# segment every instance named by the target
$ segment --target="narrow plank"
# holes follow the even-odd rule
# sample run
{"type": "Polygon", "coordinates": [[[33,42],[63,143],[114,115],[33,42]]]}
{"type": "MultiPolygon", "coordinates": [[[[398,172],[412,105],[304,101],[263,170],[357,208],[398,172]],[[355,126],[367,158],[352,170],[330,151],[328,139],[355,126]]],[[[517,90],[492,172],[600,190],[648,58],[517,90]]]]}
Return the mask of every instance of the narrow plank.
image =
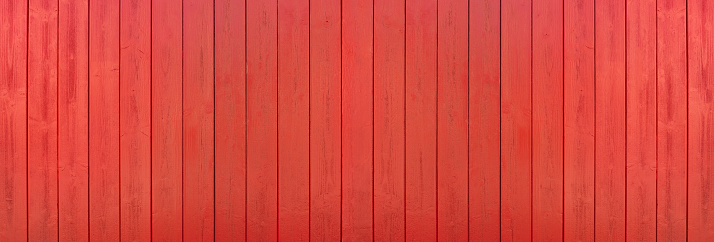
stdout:
{"type": "Polygon", "coordinates": [[[714,81],[709,73],[714,67],[714,63],[707,61],[714,58],[714,30],[711,25],[714,21],[714,7],[710,1],[698,0],[687,1],[688,71],[688,171],[688,214],[687,218],[688,228],[688,240],[695,241],[714,241],[714,213],[711,209],[714,205],[714,200],[710,199],[714,194],[714,165],[713,161],[714,157],[714,130],[714,98],[714,81]]]}
{"type": "Polygon", "coordinates": [[[309,103],[310,113],[310,210],[310,239],[317,241],[337,241],[341,239],[341,123],[341,41],[341,2],[336,0],[310,0],[310,7],[310,99],[309,103]]]}
{"type": "Polygon", "coordinates": [[[613,1],[598,1],[595,5],[595,107],[595,138],[595,240],[625,241],[625,0],[615,0],[613,1]]]}
{"type": "Polygon", "coordinates": [[[501,166],[501,241],[522,241],[531,240],[531,118],[531,0],[502,0],[501,5],[501,166]]]}
{"type": "Polygon", "coordinates": [[[58,49],[59,53],[58,82],[58,159],[59,225],[59,240],[64,241],[88,241],[89,232],[88,197],[88,167],[89,163],[88,144],[88,55],[88,0],[76,1],[60,0],[58,49]]]}
{"type": "Polygon", "coordinates": [[[58,101],[58,0],[30,0],[29,4],[28,43],[28,136],[27,147],[28,153],[28,241],[56,241],[59,237],[58,226],[58,162],[57,133],[58,101]]]}
{"type": "Polygon", "coordinates": [[[278,89],[278,192],[278,239],[288,241],[309,241],[309,145],[310,141],[309,132],[309,40],[309,1],[305,0],[298,1],[279,1],[278,6],[278,89]]]}
{"type": "Polygon", "coordinates": [[[626,239],[636,241],[654,241],[656,237],[656,200],[657,158],[656,133],[657,129],[656,62],[656,0],[648,0],[646,1],[628,1],[626,7],[626,84],[626,163],[626,239]]]}
{"type": "Polygon", "coordinates": [[[488,0],[470,1],[469,34],[469,160],[469,240],[477,240],[496,241],[500,240],[500,93],[500,2],[488,0]]]}
{"type": "Polygon", "coordinates": [[[121,240],[135,241],[140,240],[145,241],[151,239],[151,126],[151,82],[151,0],[142,0],[131,3],[120,2],[120,74],[119,93],[120,103],[119,107],[120,135],[120,220],[121,240]]]}
{"type": "MultiPolygon", "coordinates": [[[[564,103],[564,74],[572,74],[572,68],[570,73],[564,72],[564,63],[572,63],[573,59],[564,59],[565,47],[570,47],[568,54],[572,54],[574,47],[565,43],[573,40],[564,41],[564,33],[568,33],[568,37],[584,35],[587,44],[594,45],[593,34],[593,9],[592,1],[586,2],[582,6],[590,11],[581,15],[584,20],[574,21],[570,17],[568,27],[572,28],[574,22],[578,25],[582,25],[583,29],[569,29],[564,31],[564,3],[570,14],[574,13],[570,1],[553,0],[549,1],[533,1],[532,32],[532,109],[532,172],[532,231],[533,241],[563,241],[564,215],[564,185],[569,185],[572,190],[572,184],[564,183],[564,139],[564,106],[568,105],[573,110],[571,104],[564,103]]],[[[584,193],[589,195],[589,209],[593,208],[593,158],[594,111],[593,52],[592,49],[583,53],[580,62],[583,66],[583,78],[578,80],[568,79],[569,86],[586,83],[583,94],[588,100],[582,103],[586,105],[582,111],[587,112],[580,117],[587,119],[587,124],[583,127],[589,134],[586,148],[590,150],[581,155],[589,155],[577,163],[590,165],[579,179],[589,179],[584,193]]],[[[592,226],[586,229],[592,233],[592,226]]],[[[581,42],[579,48],[585,48],[581,42]]],[[[588,223],[592,224],[593,216],[588,223]]],[[[574,160],[570,159],[571,167],[574,160]]]]}
{"type": "Polygon", "coordinates": [[[246,9],[247,21],[247,127],[247,241],[272,241],[277,239],[277,121],[277,0],[248,2],[246,9]]]}
{"type": "Polygon", "coordinates": [[[686,0],[658,0],[657,5],[657,122],[657,219],[657,241],[686,241],[687,237],[687,113],[687,89],[686,0]]]}
{"type": "Polygon", "coordinates": [[[183,239],[187,241],[214,241],[215,217],[214,202],[214,87],[214,7],[212,1],[190,0],[184,0],[183,29],[184,33],[183,42],[183,193],[183,239]]]}
{"type": "Polygon", "coordinates": [[[95,241],[120,241],[120,215],[119,206],[120,202],[119,165],[119,76],[120,37],[119,28],[120,23],[119,8],[119,0],[92,2],[89,6],[89,18],[92,22],[89,25],[89,151],[89,239],[95,241]]]}
{"type": "Polygon", "coordinates": [[[405,55],[405,0],[374,1],[374,169],[374,240],[381,241],[405,241],[405,185],[404,181],[405,171],[405,55]]]}
{"type": "Polygon", "coordinates": [[[599,136],[595,136],[596,114],[595,95],[595,47],[595,31],[594,0],[589,0],[565,1],[564,72],[564,189],[564,240],[569,241],[594,241],[595,199],[595,143],[599,136]]]}
{"type": "Polygon", "coordinates": [[[437,145],[436,133],[437,69],[437,0],[432,0],[407,1],[406,26],[406,84],[407,88],[406,113],[406,162],[405,166],[406,174],[405,180],[406,186],[406,240],[411,241],[433,241],[437,239],[437,206],[436,153],[437,145]]]}
{"type": "Polygon", "coordinates": [[[469,89],[468,74],[468,50],[469,46],[468,31],[468,0],[444,0],[438,2],[438,8],[437,69],[437,160],[437,230],[438,239],[446,241],[463,241],[468,240],[468,93],[469,89]]]}
{"type": "Polygon", "coordinates": [[[0,219],[0,241],[26,241],[28,228],[27,215],[27,160],[28,156],[27,135],[27,100],[27,77],[28,11],[28,1],[2,1],[0,5],[0,55],[3,59],[0,65],[0,113],[0,164],[0,205],[3,209],[0,219]]]}
{"type": "Polygon", "coordinates": [[[151,53],[152,69],[152,111],[151,142],[152,154],[151,185],[152,239],[158,241],[182,241],[183,204],[182,197],[183,193],[182,126],[182,89],[183,85],[182,68],[182,47],[183,43],[182,12],[182,0],[153,0],[151,29],[152,39],[151,53]]]}
{"type": "Polygon", "coordinates": [[[342,241],[365,241],[373,239],[373,204],[373,166],[374,162],[373,149],[373,46],[373,3],[359,0],[342,0],[342,151],[342,241]]]}
{"type": "Polygon", "coordinates": [[[215,124],[215,229],[216,241],[232,241],[246,236],[246,202],[245,198],[246,184],[246,96],[245,89],[246,85],[245,30],[245,0],[236,1],[230,0],[217,0],[215,4],[215,124]]]}

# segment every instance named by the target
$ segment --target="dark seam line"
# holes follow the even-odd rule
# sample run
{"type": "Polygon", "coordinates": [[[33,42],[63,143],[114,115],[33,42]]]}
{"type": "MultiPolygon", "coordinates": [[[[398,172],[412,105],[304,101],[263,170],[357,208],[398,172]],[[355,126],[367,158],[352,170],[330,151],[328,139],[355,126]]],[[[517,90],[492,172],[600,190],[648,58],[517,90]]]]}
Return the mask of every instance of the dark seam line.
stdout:
{"type": "Polygon", "coordinates": [[[659,97],[658,93],[659,89],[659,77],[658,73],[659,63],[658,56],[659,38],[658,23],[659,21],[658,0],[656,0],[655,3],[655,118],[655,158],[655,222],[655,241],[658,241],[659,236],[658,235],[659,228],[657,221],[658,216],[659,198],[658,186],[659,178],[658,174],[659,172],[659,107],[658,103],[659,101],[659,97]]]}
{"type": "Polygon", "coordinates": [[[438,240],[439,229],[438,224],[439,206],[438,208],[439,200],[439,182],[438,178],[439,170],[439,157],[438,153],[439,149],[438,145],[439,143],[439,130],[438,126],[439,124],[438,120],[439,108],[438,102],[439,98],[438,84],[439,76],[439,36],[439,0],[436,0],[436,49],[435,64],[436,68],[435,79],[435,119],[436,133],[435,137],[436,142],[435,161],[435,198],[435,218],[436,222],[435,226],[436,230],[436,239],[438,240]]]}
{"type": "Polygon", "coordinates": [[[597,169],[597,129],[597,83],[597,39],[597,5],[596,0],[593,4],[593,62],[593,113],[594,117],[593,126],[593,139],[594,143],[593,152],[594,150],[593,159],[593,217],[593,232],[594,240],[597,236],[596,232],[597,228],[597,169]]]}
{"type": "Polygon", "coordinates": [[[529,200],[530,204],[530,226],[531,232],[530,236],[531,242],[533,241],[533,1],[531,0],[530,25],[530,45],[531,43],[530,49],[531,55],[529,60],[530,68],[530,91],[529,95],[530,97],[530,127],[528,127],[530,132],[530,143],[528,148],[530,148],[530,178],[530,196],[529,200]]]}
{"type": "Polygon", "coordinates": [[[244,221],[245,225],[244,230],[245,241],[248,241],[248,175],[248,71],[247,42],[248,37],[247,18],[248,13],[247,6],[247,0],[243,0],[244,2],[244,28],[245,32],[244,37],[244,91],[245,98],[244,109],[245,118],[244,122],[245,126],[244,128],[245,138],[245,153],[244,176],[244,184],[245,188],[244,193],[244,221]]]}
{"type": "Polygon", "coordinates": [[[342,104],[343,100],[343,84],[344,86],[343,77],[344,73],[343,72],[343,39],[342,41],[344,19],[343,18],[343,1],[340,1],[340,64],[340,125],[340,180],[340,239],[343,240],[343,220],[342,222],[343,214],[343,172],[344,167],[343,162],[343,117],[343,109],[342,104]]]}
{"type": "Polygon", "coordinates": [[[503,211],[502,196],[503,191],[502,190],[502,133],[502,83],[502,51],[503,53],[502,44],[502,6],[502,0],[500,0],[499,3],[499,240],[503,239],[502,238],[502,215],[503,211]]]}
{"type": "Polygon", "coordinates": [[[118,96],[117,99],[118,107],[117,111],[118,123],[119,130],[118,131],[118,151],[117,149],[118,157],[118,175],[118,193],[119,223],[119,234],[121,238],[121,222],[122,218],[121,205],[121,51],[121,15],[121,0],[120,0],[118,4],[119,9],[118,18],[118,26],[119,32],[117,36],[119,45],[118,51],[119,61],[119,71],[117,83],[118,96]]]}
{"type": "Polygon", "coordinates": [[[183,143],[184,123],[184,77],[185,73],[184,66],[184,37],[185,33],[184,24],[184,16],[185,18],[184,9],[184,1],[182,0],[181,3],[182,8],[181,12],[182,16],[181,25],[181,57],[182,55],[181,61],[182,65],[181,76],[181,128],[181,135],[181,163],[182,167],[181,172],[181,198],[182,202],[181,218],[182,216],[181,223],[182,223],[181,240],[184,241],[184,205],[184,172],[185,168],[184,161],[184,147],[183,143]]]}
{"type": "Polygon", "coordinates": [[[312,227],[312,2],[309,0],[307,2],[307,75],[307,234],[307,240],[312,242],[312,233],[310,227],[312,227]]]}
{"type": "Polygon", "coordinates": [[[25,113],[26,117],[25,118],[26,134],[27,134],[25,142],[26,144],[25,170],[26,180],[25,178],[26,186],[25,188],[26,192],[26,208],[27,208],[25,212],[26,216],[26,233],[26,239],[29,240],[29,232],[30,228],[29,223],[29,161],[29,94],[30,91],[29,86],[29,79],[30,81],[29,72],[29,41],[30,37],[29,32],[29,25],[30,17],[29,13],[30,5],[28,0],[26,6],[26,53],[25,66],[26,64],[25,81],[26,81],[25,86],[26,95],[25,96],[25,113]]]}
{"type": "Polygon", "coordinates": [[[153,199],[153,157],[153,116],[153,64],[153,1],[149,3],[150,13],[150,30],[149,43],[150,47],[149,54],[149,62],[151,63],[150,74],[149,96],[150,98],[150,125],[149,129],[150,137],[149,141],[150,143],[150,164],[149,162],[150,169],[149,180],[150,206],[149,204],[150,216],[149,215],[150,222],[149,227],[151,239],[153,239],[153,199]]]}
{"type": "Polygon", "coordinates": [[[401,128],[404,133],[404,158],[402,161],[404,166],[402,171],[403,175],[402,180],[404,183],[402,188],[404,193],[402,194],[404,201],[403,200],[404,210],[404,240],[407,240],[407,1],[405,0],[404,3],[404,45],[401,50],[404,51],[404,83],[403,81],[404,89],[404,93],[401,95],[404,95],[404,113],[402,113],[404,121],[404,127],[401,128]]]}
{"type": "Polygon", "coordinates": [[[470,239],[471,232],[470,225],[471,206],[470,201],[470,188],[471,190],[470,181],[470,170],[471,166],[470,157],[471,159],[470,152],[471,135],[470,128],[471,121],[470,118],[470,100],[471,102],[470,96],[471,92],[470,85],[470,58],[470,45],[470,26],[471,1],[468,1],[467,4],[467,47],[466,51],[467,59],[467,79],[466,77],[467,87],[466,91],[467,95],[467,118],[466,116],[467,124],[466,122],[467,130],[466,134],[467,136],[467,140],[466,144],[467,156],[466,160],[467,166],[466,172],[467,176],[466,182],[467,188],[467,195],[466,199],[467,203],[467,235],[466,240],[470,239]]]}
{"type": "Polygon", "coordinates": [[[58,73],[56,77],[56,92],[56,123],[55,127],[56,149],[55,159],[56,173],[56,186],[57,192],[56,196],[57,220],[57,241],[59,242],[60,232],[60,223],[61,221],[60,216],[59,203],[60,197],[59,180],[59,146],[60,134],[59,130],[60,125],[59,114],[60,91],[59,74],[60,70],[59,65],[60,46],[61,48],[60,39],[60,9],[61,5],[59,0],[57,0],[57,29],[56,42],[57,46],[56,55],[56,72],[58,73]]]}
{"type": "Polygon", "coordinates": [[[685,0],[685,26],[686,64],[685,70],[686,74],[686,108],[687,112],[686,125],[686,135],[687,139],[686,144],[686,185],[686,198],[685,231],[685,235],[687,242],[689,239],[689,181],[689,30],[689,9],[688,0],[685,0]]]}
{"type": "Polygon", "coordinates": [[[276,21],[275,30],[276,36],[275,50],[276,58],[275,62],[276,66],[275,67],[276,71],[275,84],[276,89],[275,104],[276,117],[275,122],[276,134],[275,138],[276,150],[276,158],[275,162],[276,166],[275,173],[276,171],[276,193],[276,238],[279,239],[280,231],[280,222],[279,192],[280,185],[279,178],[279,159],[280,155],[279,144],[279,128],[280,130],[279,121],[279,112],[280,114],[279,105],[279,91],[280,87],[279,82],[279,30],[280,26],[279,21],[279,0],[275,0],[275,11],[276,21]]]}
{"type": "Polygon", "coordinates": [[[90,73],[91,58],[90,54],[91,50],[90,40],[91,24],[90,17],[91,19],[91,1],[87,1],[87,67],[87,130],[87,140],[88,144],[87,149],[87,188],[87,238],[89,241],[91,234],[91,206],[90,179],[91,159],[89,146],[91,143],[90,137],[91,133],[90,127],[91,125],[90,119],[91,121],[90,110],[91,109],[90,102],[90,94],[91,90],[90,85],[91,85],[90,78],[91,78],[90,73]]]}
{"type": "Polygon", "coordinates": [[[625,178],[625,205],[624,203],[625,211],[625,242],[627,242],[627,102],[627,46],[627,1],[622,1],[625,5],[625,17],[624,21],[625,29],[625,101],[625,157],[625,164],[624,168],[625,178]]]}
{"type": "Polygon", "coordinates": [[[374,117],[375,102],[374,85],[375,81],[374,74],[375,71],[374,66],[375,53],[374,48],[375,37],[374,32],[374,24],[375,20],[374,13],[374,0],[372,0],[372,64],[372,108],[372,151],[371,149],[372,157],[372,162],[371,166],[372,170],[372,226],[372,240],[375,240],[374,228],[375,224],[374,219],[375,221],[375,214],[374,210],[375,206],[374,191],[375,186],[374,183],[375,172],[374,165],[375,164],[374,139],[375,124],[374,117]]]}

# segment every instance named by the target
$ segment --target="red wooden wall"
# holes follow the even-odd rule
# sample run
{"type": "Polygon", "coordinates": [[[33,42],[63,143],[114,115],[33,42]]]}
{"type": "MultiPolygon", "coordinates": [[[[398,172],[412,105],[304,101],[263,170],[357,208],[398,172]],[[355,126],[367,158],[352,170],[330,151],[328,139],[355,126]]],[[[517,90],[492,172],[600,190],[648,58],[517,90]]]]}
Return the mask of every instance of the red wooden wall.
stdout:
{"type": "Polygon", "coordinates": [[[714,241],[714,0],[121,0],[0,0],[0,241],[277,241],[469,241],[714,241]]]}

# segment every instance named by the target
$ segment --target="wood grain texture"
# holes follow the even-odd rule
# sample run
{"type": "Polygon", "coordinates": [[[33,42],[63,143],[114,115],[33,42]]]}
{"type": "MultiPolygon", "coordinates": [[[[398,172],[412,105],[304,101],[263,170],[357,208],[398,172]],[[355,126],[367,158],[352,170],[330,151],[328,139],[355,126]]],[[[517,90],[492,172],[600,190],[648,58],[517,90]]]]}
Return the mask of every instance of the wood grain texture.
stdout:
{"type": "Polygon", "coordinates": [[[438,2],[437,75],[437,156],[438,160],[437,169],[437,234],[439,240],[452,241],[463,241],[468,240],[468,103],[469,80],[468,75],[468,1],[462,0],[443,0],[438,2]]]}
{"type": "Polygon", "coordinates": [[[595,138],[595,240],[625,241],[625,0],[615,1],[597,1],[595,7],[595,138]]]}
{"type": "Polygon", "coordinates": [[[685,241],[687,237],[687,97],[687,60],[686,1],[680,0],[659,0],[657,4],[657,94],[657,192],[657,218],[657,241],[685,241]]]}
{"type": "MultiPolygon", "coordinates": [[[[582,53],[582,66],[591,74],[578,80],[564,79],[564,74],[573,74],[564,71],[564,62],[572,66],[573,59],[564,58],[565,48],[574,49],[564,38],[564,20],[571,28],[573,22],[589,25],[574,33],[590,31],[590,38],[585,38],[588,44],[593,44],[592,34],[593,14],[592,4],[582,4],[591,11],[581,16],[590,21],[569,21],[564,18],[564,5],[568,6],[568,18],[574,11],[570,7],[570,3],[557,0],[553,1],[533,1],[532,56],[532,167],[532,241],[563,241],[564,216],[570,216],[570,210],[564,213],[564,197],[569,192],[564,190],[565,184],[572,188],[573,184],[564,183],[564,175],[564,120],[564,106],[573,107],[564,103],[564,81],[568,81],[568,85],[588,83],[581,94],[591,100],[582,102],[583,117],[590,123],[583,130],[589,132],[590,136],[588,143],[589,152],[583,152],[583,155],[590,155],[580,164],[589,164],[589,169],[583,169],[590,175],[582,175],[581,179],[590,178],[586,194],[590,196],[589,207],[593,207],[593,149],[594,144],[592,137],[594,130],[593,118],[594,114],[592,98],[594,94],[592,69],[594,65],[592,49],[582,53]]],[[[567,30],[569,39],[573,37],[573,32],[567,30]]],[[[591,225],[594,218],[590,216],[591,225]]],[[[574,160],[567,160],[572,164],[574,160]]]]}
{"type": "Polygon", "coordinates": [[[88,241],[89,232],[88,197],[88,168],[89,164],[88,143],[88,72],[88,1],[74,1],[60,0],[58,51],[59,55],[58,80],[58,157],[59,226],[59,241],[88,241]]]}
{"type": "Polygon", "coordinates": [[[687,218],[688,228],[688,240],[695,241],[707,241],[714,240],[714,212],[710,208],[714,206],[714,202],[711,198],[714,193],[714,154],[714,102],[714,81],[708,73],[714,68],[714,63],[707,61],[714,58],[714,6],[711,1],[693,0],[687,2],[688,68],[688,182],[688,214],[687,218]]]}
{"type": "Polygon", "coordinates": [[[217,241],[231,241],[237,239],[246,238],[246,124],[246,68],[245,1],[219,0],[215,2],[215,131],[215,235],[217,241]]]}
{"type": "Polygon", "coordinates": [[[152,98],[151,93],[152,79],[151,42],[151,0],[139,0],[134,2],[120,1],[120,76],[119,91],[120,103],[119,107],[120,153],[120,205],[121,239],[131,241],[151,239],[151,204],[152,200],[151,193],[152,168],[151,149],[152,98]]]}
{"type": "Polygon", "coordinates": [[[626,93],[626,143],[627,147],[626,158],[626,202],[626,235],[628,240],[651,241],[656,239],[656,186],[657,156],[656,143],[657,133],[656,58],[656,0],[646,1],[628,1],[626,8],[626,55],[626,75],[627,80],[626,93]]]}
{"type": "Polygon", "coordinates": [[[374,240],[381,241],[405,241],[405,172],[404,168],[405,162],[405,34],[405,0],[390,0],[388,1],[374,1],[374,12],[374,223],[374,240]]]}
{"type": "Polygon", "coordinates": [[[183,31],[183,128],[183,225],[183,239],[187,241],[211,241],[215,240],[214,231],[215,214],[214,207],[214,111],[214,9],[212,1],[190,0],[184,0],[183,31]]]}
{"type": "Polygon", "coordinates": [[[247,19],[246,25],[247,43],[246,47],[247,63],[247,197],[247,241],[272,241],[277,239],[277,168],[278,162],[277,131],[277,54],[277,0],[261,1],[248,2],[246,7],[247,19]]]}
{"type": "Polygon", "coordinates": [[[310,95],[309,70],[309,33],[309,1],[278,1],[278,101],[278,229],[278,239],[292,241],[309,241],[309,180],[310,170],[309,147],[310,141],[309,130],[309,99],[310,95]]]}
{"type": "Polygon", "coordinates": [[[89,25],[89,168],[89,240],[96,241],[120,241],[119,180],[119,76],[120,39],[119,32],[120,21],[119,10],[119,0],[96,2],[89,5],[89,19],[94,20],[89,25]]]}
{"type": "Polygon", "coordinates": [[[500,240],[500,93],[500,4],[494,1],[486,0],[478,0],[469,2],[469,105],[469,199],[469,240],[479,240],[496,241],[500,240]]]}
{"type": "Polygon", "coordinates": [[[2,1],[0,5],[0,57],[0,93],[0,151],[0,199],[0,207],[4,208],[0,216],[0,240],[7,241],[26,241],[28,228],[27,214],[28,210],[27,191],[28,132],[27,106],[28,78],[27,68],[28,48],[28,1],[2,1]]]}
{"type": "Polygon", "coordinates": [[[420,0],[406,2],[406,61],[406,77],[405,81],[406,89],[406,141],[405,146],[406,152],[405,171],[406,241],[433,241],[437,239],[437,182],[436,178],[437,152],[436,114],[437,85],[437,0],[420,0]]]}
{"type": "Polygon", "coordinates": [[[341,54],[341,8],[340,1],[334,0],[310,0],[310,130],[310,239],[317,241],[336,241],[341,239],[341,131],[341,54]]]}
{"type": "Polygon", "coordinates": [[[594,58],[596,45],[594,40],[595,30],[594,1],[590,0],[565,1],[564,70],[564,158],[564,239],[568,241],[594,241],[595,199],[595,166],[594,162],[596,149],[595,142],[599,138],[595,135],[596,115],[595,95],[596,93],[594,80],[596,67],[594,58]]]}
{"type": "Polygon", "coordinates": [[[341,232],[341,210],[341,130],[341,111],[341,94],[341,74],[339,60],[341,60],[340,48],[341,32],[340,6],[339,1],[311,1],[310,70],[310,190],[310,216],[311,239],[322,240],[339,240],[341,232]]]}
{"type": "Polygon", "coordinates": [[[27,135],[27,148],[28,158],[27,162],[28,186],[28,241],[47,241],[59,239],[58,208],[58,140],[57,136],[58,130],[58,30],[58,2],[50,0],[32,0],[28,2],[29,10],[28,37],[28,77],[27,118],[28,122],[27,135]]]}
{"type": "Polygon", "coordinates": [[[501,5],[501,138],[501,241],[516,241],[531,240],[531,185],[532,164],[531,155],[531,137],[532,133],[531,122],[531,72],[532,68],[531,51],[531,2],[526,0],[502,0],[501,5]]]}
{"type": "Polygon", "coordinates": [[[342,241],[366,241],[374,238],[373,210],[374,202],[373,193],[374,157],[373,152],[374,112],[373,87],[374,81],[373,66],[373,15],[374,11],[372,2],[357,0],[343,0],[342,6],[342,129],[342,241]]]}
{"type": "Polygon", "coordinates": [[[182,73],[183,61],[182,57],[183,51],[182,2],[178,0],[152,0],[152,33],[151,52],[152,70],[151,95],[152,99],[151,128],[151,206],[152,218],[151,222],[152,240],[163,241],[180,241],[183,236],[182,228],[183,224],[183,191],[182,124],[182,93],[183,77],[182,73]]]}

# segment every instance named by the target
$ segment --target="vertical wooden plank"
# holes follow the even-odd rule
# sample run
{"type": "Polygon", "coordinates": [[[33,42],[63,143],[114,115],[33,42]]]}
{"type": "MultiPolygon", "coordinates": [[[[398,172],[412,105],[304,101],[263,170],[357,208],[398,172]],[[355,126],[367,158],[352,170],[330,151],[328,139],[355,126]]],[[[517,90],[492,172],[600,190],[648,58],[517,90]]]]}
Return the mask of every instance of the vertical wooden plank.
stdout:
{"type": "Polygon", "coordinates": [[[448,241],[463,241],[468,240],[468,92],[469,88],[468,77],[468,50],[469,46],[468,37],[468,0],[443,0],[438,2],[438,20],[437,56],[438,60],[437,73],[437,156],[438,160],[437,169],[437,221],[438,239],[448,241]]]}
{"type": "Polygon", "coordinates": [[[299,1],[279,1],[278,6],[278,122],[278,205],[278,239],[288,241],[309,241],[309,235],[309,92],[309,0],[299,1]]]}
{"type": "Polygon", "coordinates": [[[245,202],[246,176],[246,95],[245,91],[246,83],[245,43],[246,39],[245,26],[245,0],[236,1],[230,0],[217,0],[215,4],[215,117],[215,209],[215,235],[217,241],[229,241],[244,239],[246,234],[246,206],[245,202]]]}
{"type": "Polygon", "coordinates": [[[595,5],[595,53],[595,113],[595,138],[595,148],[596,152],[595,161],[595,240],[625,241],[625,0],[616,0],[614,1],[597,1],[595,5]]]}
{"type": "Polygon", "coordinates": [[[0,158],[0,206],[4,209],[0,215],[0,240],[7,241],[27,241],[27,234],[27,156],[27,128],[27,75],[28,1],[2,1],[0,5],[0,55],[2,59],[0,67],[0,107],[0,158]]]}
{"type": "Polygon", "coordinates": [[[686,0],[658,0],[657,5],[657,130],[657,219],[657,241],[685,241],[687,237],[687,116],[687,85],[686,4],[686,0]]]}
{"type": "Polygon", "coordinates": [[[626,7],[626,84],[626,150],[626,168],[626,235],[628,240],[639,241],[654,241],[656,237],[656,174],[657,164],[656,133],[657,129],[656,62],[656,0],[647,0],[645,1],[628,1],[626,7]]]}
{"type": "MultiPolygon", "coordinates": [[[[564,57],[564,49],[568,46],[571,55],[574,48],[564,43],[564,32],[568,32],[571,39],[575,35],[585,35],[586,44],[593,44],[593,10],[592,0],[582,5],[589,11],[581,15],[586,21],[568,21],[569,27],[573,27],[573,22],[577,25],[584,25],[582,30],[569,29],[564,31],[564,2],[561,0],[533,1],[532,84],[532,144],[532,164],[533,168],[532,187],[532,230],[533,241],[562,241],[564,224],[564,108],[564,101],[564,62],[569,63],[564,57]]],[[[582,95],[588,98],[582,111],[587,112],[580,117],[586,118],[588,122],[582,130],[588,132],[587,149],[583,155],[589,155],[576,162],[589,165],[580,179],[589,179],[584,193],[589,195],[589,209],[593,207],[593,154],[594,141],[591,137],[594,133],[593,70],[594,63],[592,49],[578,56],[585,61],[580,62],[584,68],[583,75],[589,75],[577,80],[569,79],[569,85],[585,84],[582,95]]],[[[592,212],[590,211],[590,225],[593,221],[592,212]]],[[[582,43],[578,43],[580,48],[586,48],[582,43]]],[[[573,9],[567,9],[572,15],[573,9]]],[[[592,225],[589,229],[592,236],[592,225]]],[[[570,159],[571,166],[574,160],[570,159]]]]}
{"type": "Polygon", "coordinates": [[[60,0],[58,51],[59,55],[58,96],[58,191],[60,195],[58,200],[59,212],[59,241],[88,241],[89,232],[88,193],[88,95],[88,0],[76,1],[60,0]]]}
{"type": "Polygon", "coordinates": [[[470,0],[469,37],[469,200],[469,240],[500,241],[500,109],[500,2],[488,0],[470,0]]]}
{"type": "Polygon", "coordinates": [[[277,121],[277,0],[248,2],[246,10],[247,17],[247,150],[247,241],[272,241],[277,239],[277,121]]]}
{"type": "Polygon", "coordinates": [[[120,43],[121,47],[120,58],[120,81],[119,85],[120,107],[120,200],[121,239],[132,241],[140,240],[144,241],[151,240],[151,80],[151,0],[141,0],[133,2],[121,2],[120,17],[120,43]]]}
{"type": "Polygon", "coordinates": [[[189,0],[184,0],[183,31],[185,31],[183,39],[183,119],[183,228],[184,232],[183,239],[187,241],[214,241],[214,235],[214,110],[214,15],[213,1],[189,0]]]}
{"type": "Polygon", "coordinates": [[[405,241],[405,185],[404,181],[405,147],[405,14],[405,0],[374,1],[374,169],[374,240],[381,241],[405,241]]]}
{"type": "Polygon", "coordinates": [[[436,175],[436,155],[437,143],[436,133],[437,69],[437,0],[432,0],[407,1],[406,24],[406,94],[406,160],[405,165],[406,175],[405,179],[406,187],[405,195],[406,199],[406,240],[411,241],[433,241],[437,239],[436,188],[437,184],[436,175]]]}
{"type": "Polygon", "coordinates": [[[182,70],[183,37],[182,18],[182,0],[152,0],[152,47],[151,51],[152,71],[152,117],[151,140],[152,156],[151,185],[152,239],[159,241],[182,241],[183,214],[182,187],[183,177],[182,142],[182,87],[183,83],[182,70]]]}
{"type": "Polygon", "coordinates": [[[57,137],[58,73],[58,0],[30,0],[29,5],[28,48],[28,153],[28,240],[35,241],[43,241],[58,240],[58,207],[57,160],[58,152],[57,145],[58,141],[57,137]]]}
{"type": "Polygon", "coordinates": [[[531,118],[531,15],[531,0],[502,0],[501,5],[501,120],[501,241],[522,241],[531,239],[531,118]]]}
{"type": "Polygon", "coordinates": [[[708,60],[714,59],[714,6],[712,2],[704,0],[689,0],[687,9],[688,51],[688,153],[689,160],[688,169],[688,239],[692,241],[714,241],[714,213],[711,209],[714,205],[714,200],[710,199],[714,194],[714,148],[714,97],[714,80],[709,72],[714,69],[714,63],[708,60]]]}
{"type": "Polygon", "coordinates": [[[594,49],[600,47],[595,45],[594,0],[580,0],[578,1],[565,1],[564,8],[565,21],[564,52],[564,188],[564,240],[569,241],[594,241],[595,200],[595,180],[594,176],[595,142],[598,137],[594,136],[595,132],[595,74],[594,49]]]}
{"type": "Polygon", "coordinates": [[[89,6],[89,17],[91,21],[89,25],[89,149],[89,239],[95,241],[120,241],[119,180],[119,62],[120,48],[119,41],[120,37],[119,28],[120,23],[119,8],[119,0],[92,2],[89,6]]]}
{"type": "Polygon", "coordinates": [[[341,2],[337,0],[310,0],[310,95],[309,99],[310,119],[310,239],[317,241],[337,241],[341,239],[341,113],[341,33],[341,2]]]}
{"type": "Polygon", "coordinates": [[[374,162],[373,147],[373,44],[373,2],[358,0],[342,0],[342,7],[342,241],[365,241],[373,239],[373,166],[374,162]]]}

